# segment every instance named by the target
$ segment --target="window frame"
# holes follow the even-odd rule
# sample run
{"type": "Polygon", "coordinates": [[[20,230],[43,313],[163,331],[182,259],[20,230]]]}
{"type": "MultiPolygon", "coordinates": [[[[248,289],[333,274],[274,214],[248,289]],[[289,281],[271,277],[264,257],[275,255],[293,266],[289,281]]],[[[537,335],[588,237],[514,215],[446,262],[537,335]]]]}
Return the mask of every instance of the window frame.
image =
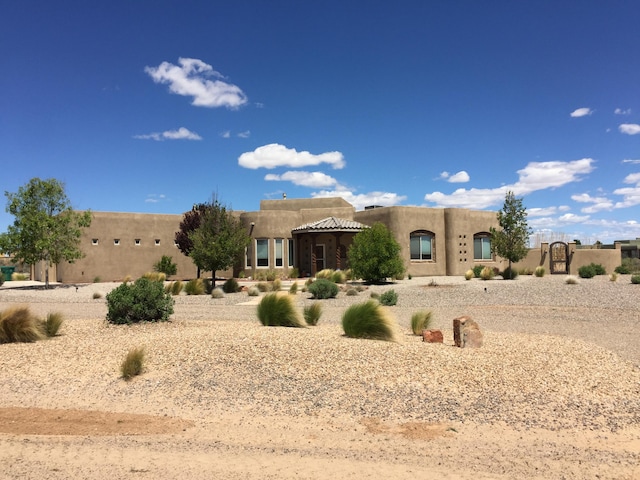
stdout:
{"type": "Polygon", "coordinates": [[[274,238],[274,267],[284,267],[284,238],[274,238]]]}
{"type": "Polygon", "coordinates": [[[269,246],[270,243],[268,238],[255,238],[255,260],[256,268],[269,268],[270,264],[270,250],[269,246]],[[266,250],[266,259],[259,257],[260,251],[259,253],[259,243],[261,243],[264,242],[265,247],[260,249],[261,250],[266,250]],[[266,264],[264,263],[266,260],[266,264]]]}
{"type": "Polygon", "coordinates": [[[433,232],[422,229],[420,230],[416,230],[410,233],[410,243],[409,250],[410,262],[435,262],[435,235],[433,232]],[[418,239],[418,245],[419,249],[417,258],[414,258],[414,252],[412,246],[414,239],[418,239]],[[427,238],[429,239],[428,245],[429,254],[423,253],[423,240],[427,238]]]}
{"type": "Polygon", "coordinates": [[[491,250],[491,235],[486,232],[483,232],[474,234],[473,239],[473,257],[474,261],[494,261],[495,259],[493,254],[491,250]],[[479,257],[476,256],[476,242],[479,241],[480,245],[480,252],[481,252],[479,257]],[[485,243],[488,243],[488,257],[485,257],[485,243]]]}

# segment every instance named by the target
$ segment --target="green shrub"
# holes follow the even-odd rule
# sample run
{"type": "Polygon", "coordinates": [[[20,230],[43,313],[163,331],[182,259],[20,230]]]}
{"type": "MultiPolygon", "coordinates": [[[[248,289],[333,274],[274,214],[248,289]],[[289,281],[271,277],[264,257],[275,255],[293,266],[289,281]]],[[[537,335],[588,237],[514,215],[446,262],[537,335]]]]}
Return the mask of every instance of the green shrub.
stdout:
{"type": "Polygon", "coordinates": [[[493,268],[486,266],[488,267],[483,267],[483,268],[480,273],[480,278],[483,280],[489,280],[493,278],[495,274],[495,272],[493,268]]]}
{"type": "Polygon", "coordinates": [[[309,291],[313,296],[313,298],[322,299],[334,298],[338,295],[339,290],[338,286],[333,282],[327,279],[319,278],[308,287],[309,291]]]}
{"type": "Polygon", "coordinates": [[[466,271],[464,275],[465,280],[470,280],[475,277],[475,273],[474,273],[473,269],[470,269],[466,271]]]}
{"type": "Polygon", "coordinates": [[[297,293],[298,287],[298,283],[297,281],[293,283],[292,283],[289,289],[289,294],[294,295],[298,294],[297,293]]]}
{"type": "Polygon", "coordinates": [[[257,310],[257,316],[261,323],[265,326],[305,327],[304,321],[303,321],[295,307],[294,300],[292,296],[284,294],[272,293],[268,293],[262,299],[258,305],[257,310]]]}
{"type": "Polygon", "coordinates": [[[517,272],[521,275],[533,275],[535,271],[528,267],[523,267],[525,268],[522,268],[517,272]]]}
{"type": "Polygon", "coordinates": [[[502,273],[502,275],[503,279],[508,280],[512,280],[516,279],[519,273],[516,269],[507,267],[502,273]]]}
{"type": "Polygon", "coordinates": [[[370,300],[366,302],[350,306],[344,313],[342,317],[342,326],[346,336],[354,338],[363,338],[390,341],[396,341],[395,325],[395,321],[381,305],[375,300],[370,300]]]}
{"type": "Polygon", "coordinates": [[[176,275],[177,271],[177,264],[173,263],[171,256],[163,255],[160,260],[153,265],[154,271],[159,272],[165,274],[165,278],[168,278],[169,276],[176,275]]]}
{"type": "Polygon", "coordinates": [[[48,337],[53,337],[57,335],[63,323],[64,319],[62,314],[57,312],[53,313],[49,313],[43,321],[42,319],[41,327],[44,334],[48,337]]]}
{"type": "Polygon", "coordinates": [[[127,324],[145,321],[167,321],[174,310],[174,301],[170,294],[165,293],[162,284],[142,277],[131,284],[124,283],[113,290],[106,296],[108,311],[106,318],[108,322],[116,324],[127,324]]]}
{"type": "Polygon", "coordinates": [[[299,271],[297,267],[292,267],[294,268],[290,268],[288,276],[292,279],[295,279],[299,278],[299,271]]]}
{"type": "MultiPolygon", "coordinates": [[[[11,280],[14,281],[23,281],[28,280],[28,275],[21,273],[15,272],[11,274],[11,280]]],[[[1,286],[1,282],[0,284],[1,286]]]]}
{"type": "Polygon", "coordinates": [[[259,282],[263,282],[267,280],[267,275],[265,271],[261,270],[255,273],[255,280],[259,282]]]}
{"type": "Polygon", "coordinates": [[[234,278],[228,278],[230,279],[226,280],[222,287],[223,292],[226,293],[236,293],[240,291],[240,287],[236,279],[234,278]]]}
{"type": "Polygon", "coordinates": [[[130,349],[121,364],[120,369],[123,379],[128,380],[142,373],[144,366],[146,355],[144,347],[130,349]]]}
{"type": "Polygon", "coordinates": [[[248,288],[247,292],[248,296],[259,296],[260,292],[260,291],[256,286],[252,286],[248,288]]]}
{"type": "Polygon", "coordinates": [[[92,297],[94,300],[97,299],[101,299],[103,295],[99,292],[94,292],[92,295],[92,297]]]}
{"type": "Polygon", "coordinates": [[[101,282],[101,278],[99,276],[96,276],[95,278],[94,276],[93,283],[99,283],[101,282]]]}
{"type": "Polygon", "coordinates": [[[192,279],[187,281],[184,286],[184,290],[187,295],[203,295],[205,291],[204,283],[202,279],[192,279]]]}
{"type": "Polygon", "coordinates": [[[322,311],[322,307],[319,302],[315,302],[310,305],[304,307],[303,314],[306,324],[312,326],[316,326],[321,316],[322,311]]]}
{"type": "Polygon", "coordinates": [[[579,267],[578,272],[580,278],[593,278],[596,274],[596,270],[592,264],[588,265],[586,265],[579,267]]]}
{"type": "Polygon", "coordinates": [[[337,284],[342,284],[346,283],[346,276],[344,272],[340,270],[338,270],[333,272],[333,273],[329,279],[330,280],[337,284]]]}
{"type": "Polygon", "coordinates": [[[479,279],[482,271],[485,267],[482,265],[475,265],[472,269],[474,273],[474,277],[479,279]]]}
{"type": "Polygon", "coordinates": [[[398,296],[398,295],[393,289],[385,292],[381,294],[379,300],[382,305],[389,306],[393,306],[397,304],[398,296]]]}
{"type": "Polygon", "coordinates": [[[537,268],[536,266],[535,273],[534,271],[536,277],[544,277],[544,276],[546,272],[545,268],[542,266],[538,266],[537,268]]]}
{"type": "Polygon", "coordinates": [[[204,291],[207,295],[211,294],[214,288],[214,284],[212,280],[208,278],[204,278],[203,280],[202,278],[202,283],[204,291]]]}
{"type": "Polygon", "coordinates": [[[599,264],[591,263],[591,266],[594,268],[596,276],[597,275],[606,275],[606,270],[603,265],[599,264]]]}
{"type": "Polygon", "coordinates": [[[640,272],[640,259],[636,258],[623,258],[621,265],[615,268],[615,273],[622,274],[631,274],[640,272]]]}
{"type": "Polygon", "coordinates": [[[220,299],[225,297],[225,293],[222,288],[218,287],[217,287],[213,289],[211,293],[211,297],[215,299],[220,299]]]}
{"type": "Polygon", "coordinates": [[[411,318],[411,327],[414,335],[422,335],[422,331],[430,328],[432,321],[432,311],[421,310],[414,313],[411,318]]]}
{"type": "Polygon", "coordinates": [[[346,295],[349,296],[357,296],[358,294],[358,290],[354,288],[350,288],[346,291],[346,295]]]}
{"type": "Polygon", "coordinates": [[[37,319],[26,306],[14,306],[0,312],[0,344],[4,343],[25,342],[25,343],[34,342],[43,338],[43,332],[37,319]]]}
{"type": "Polygon", "coordinates": [[[631,283],[634,284],[640,284],[640,276],[639,274],[635,274],[631,276],[631,283]]]}
{"type": "MultiPolygon", "coordinates": [[[[405,272],[404,271],[399,273],[393,276],[394,280],[399,281],[403,280],[405,276],[405,272]]],[[[411,279],[411,275],[409,275],[409,279],[411,279]]]]}

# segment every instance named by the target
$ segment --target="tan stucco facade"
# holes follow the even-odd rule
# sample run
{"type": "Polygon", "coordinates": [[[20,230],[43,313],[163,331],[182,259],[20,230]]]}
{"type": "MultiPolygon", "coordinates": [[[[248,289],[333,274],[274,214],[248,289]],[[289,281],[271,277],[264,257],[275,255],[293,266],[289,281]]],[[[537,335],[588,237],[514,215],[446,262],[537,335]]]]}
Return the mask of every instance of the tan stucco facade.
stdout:
{"type": "MultiPolygon", "coordinates": [[[[287,278],[294,266],[302,276],[312,275],[321,268],[348,268],[346,253],[356,232],[342,229],[316,230],[299,227],[331,217],[359,223],[366,227],[380,221],[391,230],[401,247],[401,254],[408,274],[415,276],[461,275],[478,264],[489,266],[502,270],[506,265],[502,259],[493,257],[474,258],[474,239],[481,237],[487,238],[490,228],[498,226],[495,212],[452,208],[443,209],[408,206],[379,207],[358,211],[342,198],[319,198],[311,199],[261,200],[259,212],[233,212],[239,216],[251,238],[251,245],[246,255],[233,270],[215,273],[220,277],[242,276],[255,278],[258,273],[272,270],[287,278]],[[425,235],[429,240],[430,249],[428,258],[415,258],[411,249],[411,238],[416,235],[425,235]]],[[[183,215],[93,212],[93,223],[83,234],[81,247],[86,256],[72,264],[59,264],[49,278],[66,283],[91,282],[98,278],[103,281],[120,281],[127,277],[136,278],[153,269],[153,265],[164,255],[170,255],[179,268],[174,279],[195,279],[197,270],[190,258],[183,255],[173,241],[183,215]]],[[[597,263],[605,264],[608,272],[620,263],[620,252],[600,250],[597,263]]],[[[518,266],[536,266],[544,263],[543,253],[535,248],[518,266]]],[[[577,272],[578,260],[590,263],[591,259],[574,248],[571,268],[577,272]]]]}

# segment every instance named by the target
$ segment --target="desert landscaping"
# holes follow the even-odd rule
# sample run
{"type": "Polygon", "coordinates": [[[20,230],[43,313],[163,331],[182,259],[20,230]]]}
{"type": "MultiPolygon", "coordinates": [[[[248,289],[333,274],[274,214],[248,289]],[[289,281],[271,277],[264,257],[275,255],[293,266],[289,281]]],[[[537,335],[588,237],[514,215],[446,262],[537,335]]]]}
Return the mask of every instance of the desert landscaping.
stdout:
{"type": "MultiPolygon", "coordinates": [[[[48,291],[35,282],[6,282],[0,289],[0,311],[16,305],[26,305],[39,316],[58,311],[66,319],[58,336],[33,343],[0,344],[0,479],[227,479],[420,478],[465,479],[640,479],[640,326],[639,285],[632,284],[628,275],[620,275],[615,283],[605,275],[567,285],[565,274],[541,277],[521,276],[512,281],[438,277],[405,279],[392,284],[369,286],[358,295],[322,300],[322,316],[317,326],[306,328],[264,327],[256,317],[257,298],[242,292],[218,297],[177,295],[170,322],[129,325],[107,324],[105,295],[119,284],[54,285],[48,291]],[[341,327],[341,316],[348,306],[390,289],[398,292],[398,304],[387,308],[398,321],[398,343],[346,338],[341,327]],[[484,343],[479,349],[455,347],[451,321],[463,315],[470,316],[482,329],[484,343]],[[434,327],[443,331],[444,343],[426,343],[411,331],[410,316],[419,308],[433,311],[434,327]],[[119,365],[130,348],[143,346],[148,355],[144,373],[126,382],[121,376],[119,365]]],[[[300,309],[314,301],[299,289],[295,299],[300,309]]]]}

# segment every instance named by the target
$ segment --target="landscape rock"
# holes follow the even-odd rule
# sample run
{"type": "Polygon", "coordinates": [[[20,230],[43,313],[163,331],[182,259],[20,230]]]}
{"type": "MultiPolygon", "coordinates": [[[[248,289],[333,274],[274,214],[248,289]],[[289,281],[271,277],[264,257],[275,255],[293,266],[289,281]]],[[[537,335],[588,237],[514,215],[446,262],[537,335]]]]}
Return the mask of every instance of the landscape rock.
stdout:
{"type": "Polygon", "coordinates": [[[478,348],[482,346],[483,342],[483,335],[477,323],[469,316],[456,317],[453,321],[454,339],[455,346],[462,348],[468,347],[469,348],[478,348]]]}
{"type": "Polygon", "coordinates": [[[423,333],[423,342],[432,343],[443,343],[443,334],[441,330],[423,330],[422,335],[423,333]]]}

